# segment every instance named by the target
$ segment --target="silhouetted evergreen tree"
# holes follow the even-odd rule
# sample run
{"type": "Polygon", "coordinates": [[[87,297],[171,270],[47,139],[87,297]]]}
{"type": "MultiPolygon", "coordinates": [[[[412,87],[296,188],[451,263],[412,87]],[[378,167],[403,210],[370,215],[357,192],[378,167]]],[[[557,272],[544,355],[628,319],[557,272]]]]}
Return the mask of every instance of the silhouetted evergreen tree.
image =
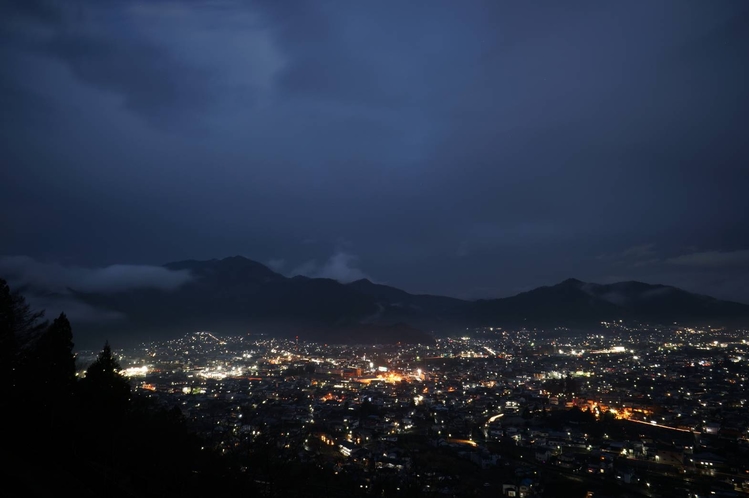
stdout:
{"type": "MultiPolygon", "coordinates": [[[[75,357],[73,353],[72,328],[66,316],[62,313],[31,343],[22,350],[17,360],[17,376],[16,385],[18,392],[16,397],[20,419],[17,423],[28,433],[31,442],[46,443],[68,443],[70,434],[68,424],[71,419],[72,401],[76,383],[75,368],[75,357]]],[[[53,444],[55,450],[60,444],[53,444]]]]}
{"type": "MultiPolygon", "coordinates": [[[[34,427],[32,415],[41,415],[43,408],[32,398],[38,395],[36,384],[29,381],[28,374],[30,370],[26,367],[34,357],[35,344],[48,323],[43,320],[44,311],[34,311],[18,291],[12,292],[6,281],[0,278],[0,373],[7,389],[3,394],[4,409],[0,411],[0,423],[5,427],[12,428],[18,434],[27,439],[38,434],[38,428],[34,427]]],[[[26,450],[32,445],[20,444],[12,451],[26,450]]],[[[20,443],[21,439],[16,437],[11,441],[20,443]]]]}
{"type": "Polygon", "coordinates": [[[10,370],[11,360],[17,348],[17,343],[13,327],[14,319],[12,310],[13,310],[12,295],[6,280],[0,279],[0,367],[5,378],[10,370]]]}
{"type": "Polygon", "coordinates": [[[73,351],[73,337],[71,325],[65,314],[61,313],[43,333],[35,343],[32,352],[33,358],[30,363],[34,366],[34,378],[38,388],[42,390],[46,404],[60,403],[66,404],[73,394],[76,380],[75,369],[75,357],[73,351]]]}
{"type": "Polygon", "coordinates": [[[10,288],[5,280],[0,279],[0,373],[10,387],[9,399],[13,399],[19,394],[17,383],[19,379],[18,367],[22,357],[26,352],[28,348],[47,326],[47,322],[43,320],[44,311],[34,311],[18,291],[11,292],[10,288]]]}
{"type": "Polygon", "coordinates": [[[107,341],[96,359],[87,369],[84,377],[80,382],[80,394],[85,407],[114,418],[120,418],[126,409],[131,396],[131,389],[127,379],[121,375],[121,366],[113,354],[107,341]]]}
{"type": "Polygon", "coordinates": [[[121,374],[121,366],[114,356],[107,341],[98,357],[87,369],[84,378],[78,382],[79,415],[77,419],[77,440],[89,455],[95,459],[102,459],[111,468],[115,468],[121,442],[126,431],[124,424],[132,391],[128,382],[121,374]]]}
{"type": "Polygon", "coordinates": [[[44,315],[44,310],[38,311],[32,309],[20,292],[16,291],[11,292],[10,288],[4,279],[0,279],[0,336],[4,339],[15,338],[17,344],[21,346],[33,338],[44,329],[47,325],[46,321],[42,320],[44,315]]]}
{"type": "Polygon", "coordinates": [[[197,435],[190,433],[180,408],[165,409],[144,396],[133,399],[129,383],[121,374],[121,367],[107,342],[81,381],[76,381],[72,326],[63,313],[50,324],[43,320],[44,311],[34,311],[19,292],[12,292],[6,282],[0,278],[0,371],[6,386],[0,423],[8,432],[0,449],[4,464],[0,472],[0,480],[19,496],[50,494],[78,494],[82,496],[99,496],[104,488],[107,496],[228,496],[247,495],[254,487],[241,473],[231,468],[220,454],[206,447],[197,435]],[[66,474],[71,479],[51,482],[38,490],[28,477],[66,474]]]}

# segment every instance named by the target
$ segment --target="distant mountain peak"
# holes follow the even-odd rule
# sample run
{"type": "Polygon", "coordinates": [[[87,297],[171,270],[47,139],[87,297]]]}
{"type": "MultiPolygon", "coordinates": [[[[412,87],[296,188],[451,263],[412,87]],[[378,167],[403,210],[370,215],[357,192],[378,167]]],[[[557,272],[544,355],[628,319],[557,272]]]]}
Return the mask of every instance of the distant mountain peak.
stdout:
{"type": "Polygon", "coordinates": [[[173,270],[189,270],[194,276],[201,277],[210,274],[222,276],[224,282],[228,282],[227,278],[231,280],[234,284],[239,283],[243,280],[248,282],[252,281],[281,280],[285,279],[284,276],[275,272],[263,264],[240,255],[235,255],[221,259],[199,260],[189,260],[170,263],[163,265],[167,268],[173,270]]]}
{"type": "Polygon", "coordinates": [[[572,286],[579,286],[584,284],[584,282],[578,279],[574,278],[569,278],[561,282],[557,285],[572,286]]]}
{"type": "Polygon", "coordinates": [[[221,261],[247,261],[251,262],[256,263],[256,262],[245,257],[240,255],[234,255],[236,256],[231,256],[221,259],[221,261]]]}
{"type": "Polygon", "coordinates": [[[218,263],[225,264],[245,265],[260,266],[265,266],[263,264],[240,255],[235,255],[237,256],[232,256],[226,257],[218,261],[218,263]]]}
{"type": "MultiPolygon", "coordinates": [[[[253,260],[237,255],[221,259],[180,261],[164,265],[170,270],[189,271],[193,277],[187,284],[170,292],[136,291],[124,293],[79,296],[88,304],[114,311],[126,318],[106,324],[109,331],[117,330],[125,336],[135,329],[157,333],[197,328],[204,330],[244,330],[252,326],[285,334],[292,330],[304,330],[322,337],[352,340],[400,341],[406,325],[424,330],[445,332],[467,327],[490,326],[515,327],[600,327],[601,321],[622,318],[651,323],[695,322],[718,319],[749,321],[749,305],[717,300],[672,287],[632,281],[605,284],[587,283],[575,278],[569,278],[557,284],[541,287],[506,298],[470,301],[441,296],[414,294],[364,278],[346,284],[330,279],[297,276],[288,278],[253,260]]],[[[97,323],[90,326],[91,333],[102,333],[104,325],[97,323]]]]}
{"type": "Polygon", "coordinates": [[[356,280],[349,283],[349,285],[362,285],[366,284],[367,285],[375,285],[372,281],[366,278],[363,278],[356,280]]]}

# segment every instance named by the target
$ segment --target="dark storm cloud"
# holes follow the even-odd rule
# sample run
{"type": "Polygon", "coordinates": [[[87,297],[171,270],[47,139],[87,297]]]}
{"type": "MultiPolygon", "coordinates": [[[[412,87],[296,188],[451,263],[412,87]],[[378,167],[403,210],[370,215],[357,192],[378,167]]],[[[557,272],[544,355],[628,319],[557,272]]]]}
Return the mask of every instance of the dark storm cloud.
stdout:
{"type": "Polygon", "coordinates": [[[4,20],[3,24],[7,24],[27,20],[52,24],[59,23],[63,16],[60,2],[49,0],[9,0],[0,5],[0,13],[4,20]]]}
{"type": "Polygon", "coordinates": [[[350,280],[366,275],[412,291],[478,297],[505,295],[573,276],[591,281],[643,279],[749,300],[735,267],[704,264],[749,249],[748,142],[743,138],[748,110],[749,9],[744,2],[677,2],[368,2],[113,2],[10,2],[0,11],[0,90],[0,155],[11,167],[0,172],[0,209],[15,214],[1,219],[0,253],[21,254],[77,266],[141,263],[148,266],[173,260],[243,254],[282,271],[350,280]]]}
{"type": "Polygon", "coordinates": [[[211,97],[207,89],[208,75],[203,71],[183,64],[172,58],[163,50],[156,46],[143,43],[133,43],[128,40],[109,39],[95,34],[72,34],[63,32],[56,35],[45,44],[43,49],[66,63],[74,74],[84,82],[122,96],[125,106],[133,111],[150,116],[157,116],[164,112],[189,112],[204,109],[210,102],[211,97]]]}
{"type": "MultiPolygon", "coordinates": [[[[426,89],[418,86],[425,81],[418,74],[421,62],[415,59],[409,68],[391,51],[398,48],[416,52],[419,48],[408,44],[409,40],[399,45],[396,39],[410,36],[412,18],[403,14],[413,14],[414,6],[390,4],[371,4],[361,11],[333,2],[302,1],[298,2],[260,2],[261,10],[269,21],[274,38],[287,56],[284,66],[275,76],[279,91],[290,97],[357,107],[366,107],[403,112],[405,106],[411,106],[426,89]],[[394,40],[389,40],[387,34],[393,35],[394,40]]],[[[442,9],[438,3],[430,5],[422,4],[422,11],[442,9]]],[[[422,26],[428,28],[429,20],[424,18],[422,26]]]]}
{"type": "Polygon", "coordinates": [[[119,96],[126,108],[162,122],[166,113],[173,119],[183,114],[203,110],[211,103],[213,90],[210,86],[210,75],[206,70],[185,63],[162,46],[137,33],[137,27],[132,25],[125,1],[96,2],[85,0],[74,2],[30,1],[12,1],[2,9],[6,21],[0,21],[0,31],[8,43],[28,52],[50,56],[62,62],[82,82],[119,96]]]}

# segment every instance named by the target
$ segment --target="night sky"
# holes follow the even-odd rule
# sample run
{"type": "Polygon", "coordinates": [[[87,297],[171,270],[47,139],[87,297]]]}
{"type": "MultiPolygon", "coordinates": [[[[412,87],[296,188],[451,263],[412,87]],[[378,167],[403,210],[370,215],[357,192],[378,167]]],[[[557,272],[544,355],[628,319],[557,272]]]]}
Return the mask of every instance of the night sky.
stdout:
{"type": "Polygon", "coordinates": [[[364,277],[411,291],[468,298],[501,297],[571,277],[598,283],[631,280],[668,284],[717,297],[749,303],[749,1],[369,1],[63,1],[1,0],[0,11],[0,271],[19,283],[103,290],[150,286],[172,289],[184,278],[155,267],[175,260],[247,256],[284,274],[332,277],[345,282],[364,277]]]}

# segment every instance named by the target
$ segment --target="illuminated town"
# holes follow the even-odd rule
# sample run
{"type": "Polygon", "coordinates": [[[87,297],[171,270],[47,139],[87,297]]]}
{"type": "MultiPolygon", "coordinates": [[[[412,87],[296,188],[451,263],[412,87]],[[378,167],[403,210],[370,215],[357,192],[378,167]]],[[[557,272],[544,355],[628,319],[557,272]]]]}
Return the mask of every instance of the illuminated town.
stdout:
{"type": "MultiPolygon", "coordinates": [[[[259,334],[220,336],[207,332],[194,332],[180,339],[118,352],[123,370],[135,392],[180,409],[193,429],[222,454],[235,457],[242,470],[261,484],[271,482],[259,462],[271,449],[276,457],[312,465],[373,496],[464,496],[470,489],[474,496],[567,496],[586,489],[589,496],[749,496],[749,406],[747,402],[749,330],[712,327],[652,327],[604,321],[597,332],[578,334],[570,330],[505,330],[494,328],[464,330],[426,345],[339,345],[310,343],[300,338],[282,340],[259,334]]],[[[88,358],[81,352],[80,365],[88,358]]]]}

